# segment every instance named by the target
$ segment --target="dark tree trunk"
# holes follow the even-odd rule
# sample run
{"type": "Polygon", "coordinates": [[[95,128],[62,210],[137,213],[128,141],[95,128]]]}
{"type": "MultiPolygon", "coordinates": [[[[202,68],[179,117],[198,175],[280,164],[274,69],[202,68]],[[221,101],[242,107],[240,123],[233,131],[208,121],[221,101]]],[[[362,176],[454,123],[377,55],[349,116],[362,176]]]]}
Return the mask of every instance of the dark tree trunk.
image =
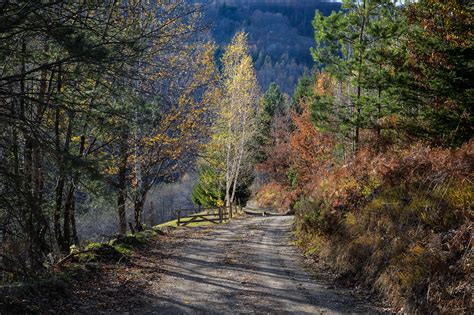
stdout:
{"type": "Polygon", "coordinates": [[[72,200],[71,215],[71,224],[72,236],[74,245],[79,245],[79,240],[77,232],[76,224],[75,211],[75,198],[74,196],[72,200]]]}
{"type": "Polygon", "coordinates": [[[71,243],[71,216],[74,200],[74,183],[70,183],[67,194],[64,209],[63,218],[64,216],[63,229],[63,239],[62,250],[65,252],[69,252],[70,247],[71,243]]]}
{"type": "MultiPolygon", "coordinates": [[[[55,238],[57,243],[60,248],[63,244],[63,237],[61,229],[61,214],[62,210],[65,181],[64,156],[61,151],[60,126],[59,128],[61,116],[59,106],[57,106],[55,112],[55,140],[56,160],[59,171],[59,177],[57,182],[56,189],[55,208],[53,214],[53,222],[55,238]]],[[[58,84],[57,89],[60,93],[61,83],[61,74],[59,71],[58,76],[58,84]]]]}
{"type": "MultiPolygon", "coordinates": [[[[60,215],[67,167],[66,163],[70,145],[74,120],[74,113],[68,111],[67,115],[68,119],[68,124],[65,136],[63,149],[61,149],[59,131],[57,129],[56,142],[56,148],[58,157],[57,160],[60,173],[60,180],[61,187],[60,195],[58,191],[57,197],[56,211],[54,220],[55,228],[59,227],[57,240],[63,252],[68,252],[71,244],[71,230],[74,230],[72,217],[74,214],[75,183],[74,179],[70,181],[66,194],[66,200],[64,205],[63,220],[63,232],[61,236],[60,225],[56,220],[60,221],[60,215]]],[[[56,111],[56,116],[59,121],[59,111],[56,111]]],[[[58,89],[61,87],[61,81],[59,78],[58,89]]],[[[60,72],[59,77],[60,79],[60,72]]]]}
{"type": "Polygon", "coordinates": [[[117,196],[117,207],[119,219],[119,234],[125,234],[127,230],[126,215],[126,176],[127,170],[128,148],[128,130],[122,131],[121,140],[119,151],[120,159],[118,176],[117,189],[118,189],[117,196]]]}
{"type": "Polygon", "coordinates": [[[63,197],[64,183],[64,179],[62,174],[60,174],[56,188],[56,202],[53,217],[54,233],[56,241],[59,246],[61,246],[63,242],[63,238],[61,228],[61,224],[60,219],[61,221],[62,203],[63,197]]]}
{"type": "Polygon", "coordinates": [[[355,151],[358,151],[360,144],[360,122],[361,110],[359,101],[360,101],[362,89],[361,85],[362,79],[362,72],[361,74],[362,69],[363,57],[365,50],[362,44],[363,44],[364,37],[366,24],[366,0],[362,0],[362,7],[363,13],[361,28],[359,35],[359,43],[361,51],[359,53],[358,68],[357,91],[356,118],[355,141],[355,151]]]}
{"type": "Polygon", "coordinates": [[[135,227],[135,231],[139,231],[143,230],[142,221],[143,210],[146,196],[146,193],[140,193],[140,195],[135,199],[134,204],[134,209],[135,227]]]}
{"type": "MultiPolygon", "coordinates": [[[[357,104],[356,107],[356,119],[355,138],[355,150],[356,152],[359,148],[360,136],[360,118],[361,110],[359,104],[357,104]]],[[[361,88],[359,85],[357,88],[357,100],[358,102],[361,96],[361,88]]]]}
{"type": "Polygon", "coordinates": [[[24,208],[24,217],[26,221],[25,223],[28,237],[28,256],[31,261],[31,265],[33,265],[34,256],[34,252],[33,250],[35,245],[34,242],[35,237],[34,237],[33,214],[33,210],[35,206],[33,202],[32,187],[32,149],[31,140],[27,137],[25,144],[24,157],[24,170],[25,172],[24,187],[26,202],[24,208]]]}
{"type": "Polygon", "coordinates": [[[49,228],[49,224],[47,219],[43,211],[43,201],[44,184],[43,165],[42,152],[37,142],[35,142],[33,150],[34,182],[35,186],[34,193],[35,204],[34,211],[34,223],[37,228],[37,232],[36,235],[37,239],[37,243],[41,255],[49,252],[49,247],[46,240],[46,235],[49,228]]]}
{"type": "MultiPolygon", "coordinates": [[[[377,114],[378,119],[379,121],[380,120],[382,116],[381,109],[381,88],[379,85],[378,90],[378,99],[377,104],[378,116],[377,114]]],[[[379,122],[378,120],[376,130],[377,131],[377,135],[379,142],[381,139],[381,127],[379,122]]]]}

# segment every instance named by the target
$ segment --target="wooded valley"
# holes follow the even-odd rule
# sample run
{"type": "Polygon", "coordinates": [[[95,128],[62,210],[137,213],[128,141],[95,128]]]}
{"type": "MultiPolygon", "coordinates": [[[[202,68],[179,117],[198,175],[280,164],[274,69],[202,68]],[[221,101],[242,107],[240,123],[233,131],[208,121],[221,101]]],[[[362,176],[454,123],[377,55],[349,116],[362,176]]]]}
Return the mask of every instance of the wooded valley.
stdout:
{"type": "MultiPolygon", "coordinates": [[[[134,255],[134,243],[144,244],[168,232],[147,217],[151,202],[166,195],[164,183],[186,182],[190,192],[174,192],[195,205],[196,213],[207,207],[238,207],[250,204],[272,212],[294,214],[293,240],[305,257],[329,267],[343,287],[361,287],[396,313],[470,313],[474,311],[474,263],[473,259],[474,201],[474,174],[473,3],[461,0],[425,0],[415,1],[369,0],[311,4],[311,15],[286,0],[284,7],[234,2],[158,1],[4,1],[0,3],[0,288],[0,313],[13,311],[23,303],[10,296],[12,286],[63,276],[97,258],[93,253],[106,249],[118,264],[134,255]],[[268,44],[272,32],[283,38],[278,43],[268,44]]],[[[175,209],[169,209],[164,217],[175,220],[175,209]]],[[[47,312],[49,306],[29,312],[47,312]]],[[[237,224],[251,230],[253,224],[237,224]]]]}

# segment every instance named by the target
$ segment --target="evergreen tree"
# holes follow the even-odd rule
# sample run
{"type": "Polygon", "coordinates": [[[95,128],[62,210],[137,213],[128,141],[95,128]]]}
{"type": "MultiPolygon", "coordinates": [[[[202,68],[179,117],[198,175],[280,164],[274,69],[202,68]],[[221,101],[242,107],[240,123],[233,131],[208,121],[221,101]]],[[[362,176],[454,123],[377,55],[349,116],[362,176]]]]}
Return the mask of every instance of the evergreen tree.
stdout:
{"type": "Polygon", "coordinates": [[[427,0],[409,4],[405,10],[409,36],[405,37],[400,46],[401,52],[393,64],[396,76],[392,93],[392,97],[403,106],[405,117],[402,122],[403,126],[411,136],[420,137],[430,141],[437,145],[458,146],[471,138],[473,133],[474,97],[473,90],[474,62],[472,56],[474,52],[474,43],[472,32],[474,22],[473,7],[469,2],[461,1],[453,1],[443,2],[427,0]]]}
{"type": "Polygon", "coordinates": [[[294,90],[292,101],[292,107],[298,111],[302,110],[298,107],[300,102],[304,102],[309,100],[314,97],[314,86],[315,82],[314,77],[306,73],[301,77],[300,77],[296,86],[294,90]]]}
{"type": "Polygon", "coordinates": [[[267,91],[263,95],[261,101],[261,109],[257,119],[257,129],[255,135],[256,148],[255,153],[255,159],[258,164],[266,160],[267,156],[266,149],[273,144],[272,133],[272,125],[275,117],[283,116],[288,114],[288,106],[284,94],[280,92],[279,88],[276,83],[271,83],[267,91]]]}
{"type": "Polygon", "coordinates": [[[318,66],[322,67],[335,78],[347,86],[342,88],[343,93],[347,94],[347,98],[341,98],[346,102],[335,107],[349,114],[341,120],[351,124],[353,128],[353,141],[354,151],[359,145],[361,128],[377,129],[380,133],[380,128],[376,127],[376,122],[382,115],[382,111],[384,99],[383,93],[387,89],[388,75],[392,69],[388,69],[386,59],[387,49],[391,49],[391,45],[400,35],[399,10],[391,0],[365,0],[361,1],[345,0],[343,4],[343,11],[334,12],[326,18],[317,11],[313,24],[315,31],[316,46],[312,51],[313,57],[318,66]]]}
{"type": "Polygon", "coordinates": [[[221,175],[217,169],[203,163],[199,167],[199,179],[198,183],[193,186],[192,195],[192,200],[195,205],[206,207],[217,206],[223,206],[224,194],[223,187],[218,179],[221,175]]]}

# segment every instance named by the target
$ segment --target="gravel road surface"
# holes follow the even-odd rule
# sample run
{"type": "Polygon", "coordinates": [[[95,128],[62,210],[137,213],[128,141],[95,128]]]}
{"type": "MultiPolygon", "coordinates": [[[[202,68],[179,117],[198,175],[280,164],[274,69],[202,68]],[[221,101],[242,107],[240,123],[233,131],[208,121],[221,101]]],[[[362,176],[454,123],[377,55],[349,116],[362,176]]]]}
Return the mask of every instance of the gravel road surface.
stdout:
{"type": "Polygon", "coordinates": [[[152,287],[154,299],[144,312],[151,313],[180,314],[186,313],[213,314],[257,313],[262,314],[307,314],[376,313],[376,309],[371,307],[369,303],[353,296],[350,291],[337,288],[311,275],[304,266],[303,257],[291,243],[291,226],[293,222],[293,216],[269,216],[267,217],[249,217],[233,221],[199,233],[172,249],[163,266],[164,277],[152,287]]]}

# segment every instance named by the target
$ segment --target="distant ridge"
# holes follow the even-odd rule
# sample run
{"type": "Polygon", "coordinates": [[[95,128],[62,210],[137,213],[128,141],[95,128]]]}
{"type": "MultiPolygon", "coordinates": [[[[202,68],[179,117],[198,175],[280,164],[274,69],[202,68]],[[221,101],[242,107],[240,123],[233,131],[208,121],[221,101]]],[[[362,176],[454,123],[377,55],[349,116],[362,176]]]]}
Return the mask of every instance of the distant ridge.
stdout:
{"type": "Polygon", "coordinates": [[[215,0],[212,2],[225,3],[254,3],[258,2],[269,3],[275,3],[294,4],[298,4],[303,3],[314,4],[320,2],[342,2],[339,0],[215,0]]]}
{"type": "MultiPolygon", "coordinates": [[[[213,0],[213,3],[218,4],[240,5],[255,4],[267,4],[272,5],[291,6],[298,7],[313,6],[318,3],[339,3],[342,1],[336,0],[213,0]]],[[[206,0],[196,1],[199,2],[203,2],[206,0]]]]}
{"type": "Polygon", "coordinates": [[[310,53],[310,49],[314,44],[314,31],[312,24],[316,9],[324,15],[328,15],[341,9],[341,1],[299,0],[187,0],[210,5],[205,6],[204,15],[207,21],[212,27],[212,37],[219,46],[218,54],[222,53],[223,48],[229,43],[236,31],[243,30],[249,34],[250,51],[253,58],[258,80],[263,90],[267,89],[272,81],[277,83],[282,91],[291,95],[298,80],[303,74],[314,66],[313,59],[310,53]]]}

